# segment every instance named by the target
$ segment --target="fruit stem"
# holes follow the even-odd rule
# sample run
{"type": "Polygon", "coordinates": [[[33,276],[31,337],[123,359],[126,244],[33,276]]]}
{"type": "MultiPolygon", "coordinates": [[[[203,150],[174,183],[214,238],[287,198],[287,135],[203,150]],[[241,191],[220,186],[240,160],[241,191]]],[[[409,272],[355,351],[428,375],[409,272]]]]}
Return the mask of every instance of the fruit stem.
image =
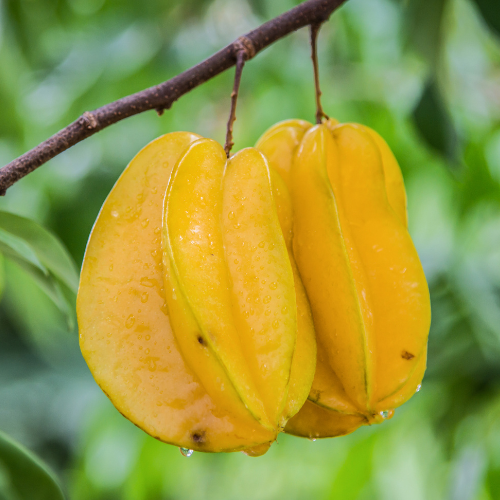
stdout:
{"type": "Polygon", "coordinates": [[[314,79],[315,83],[316,105],[316,123],[321,125],[323,118],[328,120],[329,118],[323,110],[321,103],[321,94],[319,79],[319,72],[317,54],[317,37],[322,23],[314,23],[310,25],[310,34],[311,54],[311,58],[313,63],[314,79]]]}
{"type": "Polygon", "coordinates": [[[233,140],[233,125],[236,118],[236,108],[241,77],[244,65],[249,56],[246,48],[243,43],[236,52],[236,65],[233,89],[231,95],[231,107],[227,127],[226,140],[224,148],[228,159],[230,157],[231,149],[234,144],[233,140]]]}

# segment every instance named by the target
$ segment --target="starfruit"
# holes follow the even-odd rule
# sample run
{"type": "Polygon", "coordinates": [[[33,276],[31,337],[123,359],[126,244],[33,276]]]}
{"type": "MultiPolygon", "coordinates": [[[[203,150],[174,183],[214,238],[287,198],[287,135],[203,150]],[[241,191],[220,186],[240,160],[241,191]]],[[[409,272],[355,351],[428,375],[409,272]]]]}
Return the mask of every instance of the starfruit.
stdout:
{"type": "Polygon", "coordinates": [[[308,396],[315,369],[316,358],[315,337],[307,301],[291,252],[291,201],[285,185],[270,170],[264,155],[253,148],[240,151],[228,161],[220,144],[190,133],[181,132],[164,135],[141,150],[122,174],[103,205],[87,245],[77,302],[81,350],[95,379],[121,413],[152,436],[183,448],[211,452],[242,450],[254,456],[264,453],[291,417],[297,413],[308,396]]]}
{"type": "Polygon", "coordinates": [[[427,284],[419,259],[407,230],[406,197],[402,175],[396,160],[384,140],[371,129],[357,124],[340,124],[334,120],[315,126],[301,120],[290,120],[276,125],[266,132],[255,146],[268,157],[271,166],[289,187],[293,206],[293,253],[311,305],[318,347],[317,369],[308,400],[298,414],[287,423],[286,432],[310,438],[339,436],[351,432],[361,425],[375,423],[391,417],[394,409],[409,399],[418,389],[426,367],[426,347],[430,321],[430,304],[427,284]]]}

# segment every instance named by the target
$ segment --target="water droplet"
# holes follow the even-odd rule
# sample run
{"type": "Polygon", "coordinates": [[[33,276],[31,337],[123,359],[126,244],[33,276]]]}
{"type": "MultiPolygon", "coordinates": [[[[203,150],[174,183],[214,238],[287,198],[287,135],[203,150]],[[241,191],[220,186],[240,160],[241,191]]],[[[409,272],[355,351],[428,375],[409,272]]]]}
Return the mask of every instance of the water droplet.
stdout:
{"type": "Polygon", "coordinates": [[[389,411],[387,410],[383,411],[381,411],[380,414],[381,415],[383,419],[387,419],[389,416],[389,411]]]}
{"type": "Polygon", "coordinates": [[[277,289],[277,282],[272,282],[269,286],[270,289],[273,290],[277,289]]]}
{"type": "Polygon", "coordinates": [[[112,217],[117,218],[119,217],[119,213],[116,211],[112,211],[111,213],[112,217]]]}
{"type": "Polygon", "coordinates": [[[149,341],[151,337],[149,336],[151,335],[146,335],[145,337],[146,341],[149,341]]]}
{"type": "Polygon", "coordinates": [[[264,304],[268,304],[271,300],[271,297],[268,295],[264,297],[263,302],[264,304]]]}
{"type": "Polygon", "coordinates": [[[265,312],[265,315],[268,316],[271,314],[271,310],[269,309],[268,308],[265,312]]]}
{"type": "Polygon", "coordinates": [[[149,223],[149,219],[144,219],[141,224],[143,228],[146,228],[147,227],[149,223]]]}
{"type": "Polygon", "coordinates": [[[232,220],[236,217],[235,216],[234,212],[230,211],[232,212],[229,212],[228,217],[231,221],[232,220]]]}
{"type": "Polygon", "coordinates": [[[318,439],[315,438],[312,438],[311,441],[314,442],[318,439]]]}
{"type": "Polygon", "coordinates": [[[179,448],[181,453],[183,456],[188,458],[192,456],[194,452],[194,450],[186,448],[180,447],[182,448],[179,448]]]}
{"type": "Polygon", "coordinates": [[[236,258],[234,261],[234,264],[238,264],[239,262],[238,258],[237,260],[236,258]]]}
{"type": "Polygon", "coordinates": [[[150,353],[150,349],[146,349],[145,352],[146,356],[147,355],[150,353]]]}
{"type": "Polygon", "coordinates": [[[126,328],[130,329],[134,324],[135,323],[135,319],[134,315],[130,314],[126,320],[125,324],[126,328]]]}
{"type": "Polygon", "coordinates": [[[275,246],[274,243],[270,243],[268,248],[270,249],[268,250],[272,250],[274,247],[275,246]]]}
{"type": "Polygon", "coordinates": [[[141,296],[141,301],[142,303],[146,303],[148,300],[148,292],[144,292],[141,296]]]}
{"type": "Polygon", "coordinates": [[[261,248],[264,248],[265,244],[265,243],[266,242],[262,241],[257,245],[261,248]]]}
{"type": "Polygon", "coordinates": [[[113,265],[112,263],[109,267],[109,271],[113,271],[113,265]]]}
{"type": "Polygon", "coordinates": [[[151,279],[146,277],[142,277],[144,278],[141,278],[140,283],[143,286],[150,287],[154,287],[157,283],[158,282],[154,279],[151,279]]]}
{"type": "Polygon", "coordinates": [[[421,384],[419,384],[416,389],[416,392],[419,392],[421,389],[421,384]]]}
{"type": "Polygon", "coordinates": [[[142,335],[139,334],[137,337],[139,341],[140,340],[142,339],[142,335]]]}
{"type": "Polygon", "coordinates": [[[152,194],[156,194],[157,192],[157,188],[156,186],[151,189],[152,194]]]}
{"type": "Polygon", "coordinates": [[[273,328],[276,329],[279,327],[279,322],[280,321],[276,320],[272,323],[273,328]]]}
{"type": "Polygon", "coordinates": [[[160,227],[156,227],[154,230],[154,234],[158,235],[161,231],[161,228],[160,227]]]}
{"type": "Polygon", "coordinates": [[[282,314],[286,314],[287,310],[287,306],[284,306],[282,309],[282,314]]]}

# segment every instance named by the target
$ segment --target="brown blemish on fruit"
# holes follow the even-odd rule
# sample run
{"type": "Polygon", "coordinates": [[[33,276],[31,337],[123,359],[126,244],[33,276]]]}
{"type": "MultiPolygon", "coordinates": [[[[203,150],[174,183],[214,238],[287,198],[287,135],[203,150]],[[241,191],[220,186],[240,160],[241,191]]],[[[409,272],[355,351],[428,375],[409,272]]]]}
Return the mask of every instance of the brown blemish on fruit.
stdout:
{"type": "Polygon", "coordinates": [[[198,335],[197,339],[200,345],[205,346],[205,342],[202,336],[200,335],[198,335]]]}
{"type": "Polygon", "coordinates": [[[403,359],[410,360],[414,358],[415,356],[415,355],[407,351],[402,351],[401,356],[403,359]]]}
{"type": "Polygon", "coordinates": [[[194,442],[198,444],[202,444],[205,443],[205,432],[203,431],[199,431],[192,433],[191,438],[193,441],[194,442]]]}

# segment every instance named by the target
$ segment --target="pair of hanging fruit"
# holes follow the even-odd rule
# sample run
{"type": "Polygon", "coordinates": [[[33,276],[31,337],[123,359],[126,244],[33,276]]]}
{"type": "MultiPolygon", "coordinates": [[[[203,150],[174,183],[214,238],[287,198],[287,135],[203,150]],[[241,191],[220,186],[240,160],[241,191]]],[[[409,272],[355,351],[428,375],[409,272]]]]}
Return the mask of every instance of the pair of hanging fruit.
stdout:
{"type": "Polygon", "coordinates": [[[394,409],[412,396],[424,375],[430,312],[426,281],[406,226],[406,199],[401,172],[387,145],[376,133],[360,125],[336,123],[332,119],[317,127],[298,119],[278,124],[266,132],[255,148],[246,148],[228,159],[219,143],[188,132],[169,133],[148,144],[130,163],[105,201],[88,242],[81,278],[77,305],[81,350],[98,384],[125,416],[153,437],[189,450],[213,452],[241,450],[252,456],[264,454],[281,431],[312,438],[341,435],[391,416],[394,409]]]}

